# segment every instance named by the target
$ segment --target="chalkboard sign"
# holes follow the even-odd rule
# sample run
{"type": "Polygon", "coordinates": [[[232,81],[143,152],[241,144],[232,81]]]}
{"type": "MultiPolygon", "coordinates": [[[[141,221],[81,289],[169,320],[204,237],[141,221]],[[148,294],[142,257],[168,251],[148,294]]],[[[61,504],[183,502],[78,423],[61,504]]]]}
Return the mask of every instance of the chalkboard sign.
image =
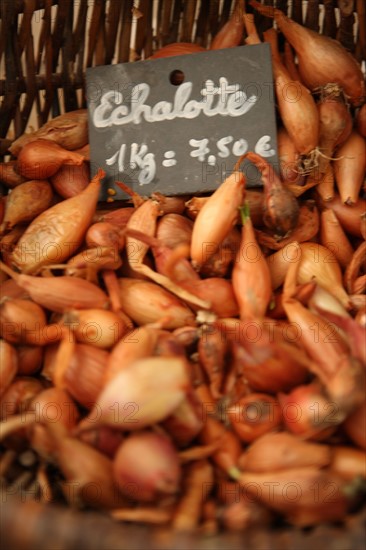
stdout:
{"type": "MultiPolygon", "coordinates": [[[[267,158],[274,166],[278,166],[272,68],[269,44],[259,44],[160,59],[104,66],[87,69],[87,92],[92,173],[100,167],[106,171],[107,181],[101,198],[105,201],[107,190],[118,198],[126,197],[114,181],[122,181],[140,194],[148,196],[157,191],[167,195],[174,195],[213,191],[231,172],[237,159],[247,151],[254,151],[267,158]]],[[[244,167],[249,186],[260,185],[260,176],[251,164],[244,167]]]]}

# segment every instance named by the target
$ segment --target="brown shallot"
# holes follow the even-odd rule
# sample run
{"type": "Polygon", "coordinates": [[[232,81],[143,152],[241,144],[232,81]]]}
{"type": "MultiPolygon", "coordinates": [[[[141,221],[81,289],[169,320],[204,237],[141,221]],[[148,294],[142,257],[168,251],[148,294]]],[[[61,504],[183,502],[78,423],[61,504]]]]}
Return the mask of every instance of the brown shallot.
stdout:
{"type": "Polygon", "coordinates": [[[36,373],[41,369],[44,356],[43,353],[43,347],[38,345],[20,345],[17,347],[18,363],[18,370],[19,374],[24,376],[28,376],[32,375],[36,373]]]}
{"type": "Polygon", "coordinates": [[[14,189],[7,197],[4,216],[0,230],[9,230],[17,224],[31,221],[37,216],[46,210],[51,206],[53,195],[51,185],[45,180],[32,180],[21,184],[14,189]]]}
{"type": "Polygon", "coordinates": [[[42,332],[47,323],[46,315],[42,307],[36,303],[30,300],[26,300],[17,298],[19,299],[4,299],[0,304],[0,331],[2,338],[11,343],[36,344],[38,340],[42,340],[42,332]]]}
{"type": "Polygon", "coordinates": [[[338,410],[337,406],[326,397],[318,381],[313,381],[306,385],[299,385],[287,394],[279,393],[278,397],[281,408],[283,423],[287,431],[303,439],[310,439],[321,440],[326,438],[333,432],[335,428],[344,418],[344,414],[338,410]]]}
{"type": "Polygon", "coordinates": [[[203,309],[202,305],[206,310],[208,305],[210,310],[219,317],[228,317],[238,315],[238,301],[231,283],[225,279],[217,277],[211,277],[203,280],[184,280],[179,285],[192,295],[203,301],[197,305],[197,300],[194,301],[190,296],[185,297],[185,301],[191,305],[192,309],[203,309]]]}
{"type": "Polygon", "coordinates": [[[90,226],[86,233],[85,238],[86,243],[89,248],[96,247],[108,247],[113,248],[116,250],[121,250],[124,245],[124,236],[120,229],[115,225],[109,222],[96,222],[90,226]]]}
{"type": "Polygon", "coordinates": [[[272,292],[269,268],[261,250],[256,240],[254,230],[249,213],[247,208],[242,208],[241,211],[243,225],[242,232],[242,239],[241,243],[232,272],[232,283],[235,296],[239,305],[240,315],[241,319],[253,318],[255,319],[264,317],[271,298],[272,292]]]}
{"type": "Polygon", "coordinates": [[[99,425],[105,425],[129,431],[135,431],[154,424],[168,417],[183,400],[189,387],[189,381],[187,367],[185,360],[178,357],[150,357],[133,362],[118,373],[107,384],[99,396],[95,405],[87,417],[83,419],[79,426],[80,431],[91,429],[99,425]]]}
{"type": "MultiPolygon", "coordinates": [[[[150,199],[141,204],[132,214],[126,225],[126,229],[131,230],[137,230],[149,236],[154,236],[156,229],[157,219],[160,214],[159,206],[157,202],[150,199]]],[[[138,270],[149,248],[149,245],[136,238],[133,234],[129,234],[126,239],[126,251],[129,264],[133,270],[138,270]]]]}
{"type": "Polygon", "coordinates": [[[72,150],[80,148],[86,145],[88,141],[88,114],[86,109],[81,109],[62,114],[52,119],[45,124],[38,130],[32,133],[22,135],[11,144],[9,150],[13,155],[17,156],[23,147],[28,143],[36,140],[40,138],[55,142],[66,149],[72,150]]]}
{"type": "Polygon", "coordinates": [[[71,308],[82,309],[88,309],[92,307],[106,308],[108,304],[108,297],[99,287],[89,282],[82,279],[67,276],[53,277],[38,277],[16,273],[1,262],[0,263],[0,268],[11,276],[20,287],[26,291],[29,295],[37,304],[53,311],[62,313],[71,308]]]}
{"type": "Polygon", "coordinates": [[[364,180],[366,171],[366,140],[358,132],[353,131],[346,141],[337,150],[337,157],[334,162],[334,170],[335,178],[341,199],[346,205],[352,205],[356,203],[358,199],[360,190],[364,180]]]}
{"type": "MultiPolygon", "coordinates": [[[[260,191],[250,190],[246,190],[245,197],[246,202],[248,202],[250,209],[254,225],[261,225],[263,221],[262,219],[263,215],[264,194],[260,191]]],[[[208,201],[209,197],[193,197],[186,202],[186,215],[191,219],[195,220],[199,212],[207,201],[208,201]]],[[[187,218],[183,218],[187,222],[190,220],[187,218]]]]}
{"type": "Polygon", "coordinates": [[[59,321],[65,325],[69,326],[78,342],[92,345],[102,349],[108,349],[113,347],[126,333],[129,329],[125,324],[122,318],[116,313],[102,309],[92,308],[93,309],[73,310],[68,310],[59,321]]]}
{"type": "Polygon", "coordinates": [[[266,433],[274,430],[278,430],[281,424],[281,410],[277,399],[264,393],[252,393],[247,396],[241,398],[238,402],[231,405],[227,411],[229,419],[232,425],[234,430],[243,442],[249,443],[266,433]]]}
{"type": "Polygon", "coordinates": [[[293,50],[291,46],[288,41],[285,41],[284,47],[283,58],[283,62],[292,79],[295,80],[301,80],[298,70],[297,63],[295,60],[293,50]]]}
{"type": "MultiPolygon", "coordinates": [[[[64,372],[62,374],[62,384],[65,389],[73,398],[78,403],[88,410],[94,406],[98,396],[104,384],[104,379],[107,366],[108,356],[107,351],[88,344],[76,343],[73,347],[72,353],[70,359],[66,363],[64,372]]],[[[60,348],[57,344],[46,347],[44,366],[42,372],[42,376],[55,383],[57,366],[56,361],[57,353],[60,348]]]]}
{"type": "Polygon", "coordinates": [[[321,244],[333,252],[335,257],[343,269],[347,267],[351,260],[354,252],[349,240],[333,210],[329,209],[325,209],[321,214],[320,219],[320,240],[321,244]]]}
{"type": "Polygon", "coordinates": [[[209,48],[212,50],[235,47],[240,45],[243,35],[244,28],[243,15],[243,0],[237,0],[234,10],[230,18],[214,37],[209,48]]]}
{"type": "Polygon", "coordinates": [[[158,329],[153,328],[146,326],[141,326],[132,330],[131,330],[120,339],[112,349],[108,359],[108,362],[105,374],[105,381],[107,382],[115,376],[121,370],[125,368],[130,364],[140,359],[152,356],[156,347],[159,334],[158,329]]]}
{"type": "Polygon", "coordinates": [[[265,392],[271,394],[275,394],[280,391],[286,391],[306,381],[308,374],[307,368],[309,361],[304,352],[295,346],[288,343],[279,341],[266,343],[264,342],[258,343],[247,338],[245,342],[232,342],[232,348],[233,360],[237,362],[241,373],[245,380],[254,391],[265,392]]]}
{"type": "Polygon", "coordinates": [[[345,231],[350,234],[357,237],[362,237],[361,228],[361,217],[366,211],[366,199],[359,198],[353,205],[348,205],[344,203],[338,193],[331,202],[327,203],[326,207],[333,210],[345,231]]]}
{"type": "Polygon", "coordinates": [[[241,157],[247,159],[255,165],[260,171],[264,189],[265,200],[264,203],[264,215],[263,219],[264,223],[276,236],[285,237],[296,227],[299,217],[299,205],[294,195],[281,181],[270,164],[266,160],[256,153],[250,152],[241,157]]]}
{"type": "Polygon", "coordinates": [[[174,213],[170,213],[162,216],[157,225],[156,236],[160,243],[163,245],[173,249],[183,244],[190,245],[193,227],[193,222],[185,216],[174,213]]]}
{"type": "Polygon", "coordinates": [[[110,223],[115,226],[122,229],[126,226],[128,221],[132,215],[135,210],[135,207],[122,207],[124,208],[119,208],[115,210],[109,210],[105,211],[97,210],[93,218],[93,222],[105,222],[110,223]]]}
{"type": "Polygon", "coordinates": [[[30,180],[35,179],[39,179],[43,180],[48,178],[56,173],[62,165],[66,164],[77,165],[81,165],[84,161],[84,157],[75,152],[69,151],[56,144],[55,142],[42,139],[37,139],[36,141],[26,144],[19,153],[17,164],[17,169],[21,175],[30,180]]]}
{"type": "Polygon", "coordinates": [[[331,242],[332,247],[328,248],[320,244],[311,242],[307,242],[297,245],[295,241],[275,253],[267,259],[273,288],[278,288],[284,281],[290,265],[295,261],[299,264],[297,279],[298,284],[308,283],[312,281],[316,282],[339,300],[342,305],[346,308],[350,308],[350,299],[346,291],[343,286],[342,277],[342,272],[332,248],[338,244],[331,242]]]}
{"type": "Polygon", "coordinates": [[[60,167],[55,174],[50,177],[50,181],[55,191],[62,197],[66,199],[76,195],[85,189],[89,183],[90,177],[89,168],[86,162],[80,165],[69,165],[65,164],[60,167]]]}
{"type": "MultiPolygon", "coordinates": [[[[320,128],[319,141],[319,149],[321,154],[318,160],[318,165],[314,171],[318,177],[325,173],[327,167],[331,159],[334,155],[335,148],[347,140],[352,130],[352,118],[349,110],[343,100],[335,95],[330,93],[320,100],[317,104],[319,115],[320,128]]],[[[337,153],[336,158],[340,155],[337,153]]]]}
{"type": "Polygon", "coordinates": [[[41,214],[32,221],[18,242],[13,252],[12,257],[13,264],[24,273],[33,273],[43,266],[61,262],[68,258],[80,245],[95,212],[101,185],[101,180],[104,176],[104,172],[99,170],[86,189],[77,195],[58,203],[41,214]]]}
{"type": "Polygon", "coordinates": [[[300,242],[309,241],[315,237],[319,230],[319,213],[314,201],[308,200],[301,205],[299,209],[299,215],[297,225],[288,236],[280,239],[272,234],[260,230],[256,230],[256,236],[259,244],[273,250],[279,250],[295,241],[300,242]]]}
{"type": "Polygon", "coordinates": [[[302,440],[287,432],[266,433],[254,441],[239,459],[239,466],[243,471],[262,472],[282,470],[286,470],[290,468],[305,467],[311,466],[320,468],[329,465],[331,461],[331,450],[329,446],[302,440]]]}
{"type": "Polygon", "coordinates": [[[328,469],[322,469],[312,466],[278,471],[267,471],[263,473],[244,472],[237,480],[242,488],[251,496],[265,505],[278,512],[285,513],[288,520],[291,524],[303,527],[330,521],[338,521],[346,515],[350,503],[345,490],[346,481],[328,469]],[[325,501],[329,494],[330,485],[333,489],[331,505],[325,501]],[[314,499],[314,487],[319,491],[314,499]]]}
{"type": "Polygon", "coordinates": [[[278,9],[268,6],[261,5],[258,1],[250,0],[250,4],[262,14],[274,18],[278,27],[295,50],[298,58],[298,68],[302,81],[311,91],[330,83],[337,83],[343,90],[347,98],[356,106],[362,103],[365,97],[365,86],[364,77],[360,66],[352,55],[337,41],[331,38],[317,33],[295,22],[278,9]]]}
{"type": "Polygon", "coordinates": [[[195,221],[193,228],[191,246],[191,258],[192,264],[197,270],[214,254],[230,231],[232,227],[236,222],[238,214],[238,209],[243,203],[245,192],[245,177],[236,167],[233,172],[217,189],[204,204],[195,221]]]}
{"type": "Polygon", "coordinates": [[[189,307],[171,293],[156,284],[149,281],[144,281],[125,277],[119,279],[120,291],[124,312],[134,321],[140,325],[155,322],[166,317],[165,328],[178,328],[182,326],[195,324],[195,316],[189,307]]]}
{"type": "Polygon", "coordinates": [[[299,154],[304,156],[306,162],[305,169],[309,163],[312,167],[314,154],[316,153],[319,137],[319,116],[315,101],[307,88],[299,80],[293,80],[285,67],[281,61],[277,45],[277,33],[273,29],[264,32],[265,40],[270,42],[271,46],[274,72],[276,95],[278,103],[278,107],[282,121],[299,154]]]}

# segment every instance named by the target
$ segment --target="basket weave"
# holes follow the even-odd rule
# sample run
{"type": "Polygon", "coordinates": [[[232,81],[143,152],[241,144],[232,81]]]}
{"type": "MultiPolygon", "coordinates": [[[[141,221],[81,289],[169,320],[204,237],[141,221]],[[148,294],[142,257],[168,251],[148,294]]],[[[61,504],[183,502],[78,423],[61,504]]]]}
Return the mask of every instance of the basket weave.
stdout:
{"type": "MultiPolygon", "coordinates": [[[[234,5],[235,0],[140,0],[138,9],[134,8],[134,0],[35,0],[1,0],[0,65],[3,69],[0,73],[0,156],[4,154],[11,141],[29,129],[29,120],[32,113],[32,126],[38,128],[51,117],[85,106],[84,87],[85,67],[124,62],[147,58],[157,49],[166,44],[178,41],[191,41],[203,46],[208,46],[212,38],[227,20],[234,5]]],[[[366,8],[364,0],[277,0],[276,6],[290,14],[293,19],[315,30],[337,39],[360,60],[366,59],[366,8]],[[358,20],[358,32],[354,34],[354,22],[358,20]]],[[[256,14],[256,23],[260,31],[272,26],[272,21],[256,14]]],[[[264,4],[273,5],[274,0],[266,0],[264,4]]]]}
{"type": "MultiPolygon", "coordinates": [[[[10,143],[29,128],[31,115],[33,128],[39,127],[50,118],[65,112],[86,106],[84,92],[86,67],[145,59],[161,46],[174,42],[191,41],[206,47],[213,37],[229,18],[236,0],[140,0],[138,9],[134,8],[133,0],[35,0],[1,0],[0,10],[0,158],[5,155],[10,143]]],[[[352,517],[344,527],[322,526],[306,533],[297,528],[265,529],[246,532],[242,534],[226,533],[210,538],[162,533],[153,534],[148,528],[120,525],[101,514],[76,512],[57,506],[46,506],[36,502],[23,502],[16,497],[0,492],[2,510],[1,515],[1,547],[8,550],[48,550],[53,549],[76,550],[169,549],[200,550],[205,548],[235,550],[302,550],[326,548],[330,550],[365,550],[365,530],[366,510],[352,517]]],[[[293,19],[314,30],[337,39],[360,61],[366,60],[366,0],[265,0],[265,4],[273,5],[289,13],[293,19]]],[[[265,30],[272,26],[272,20],[255,14],[258,31],[265,30]]]]}

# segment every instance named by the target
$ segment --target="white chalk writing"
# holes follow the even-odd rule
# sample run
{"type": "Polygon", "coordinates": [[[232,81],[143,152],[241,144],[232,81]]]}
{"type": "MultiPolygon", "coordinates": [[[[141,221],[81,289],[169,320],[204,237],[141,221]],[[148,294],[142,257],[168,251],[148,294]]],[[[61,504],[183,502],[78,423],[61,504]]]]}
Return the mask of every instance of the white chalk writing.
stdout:
{"type": "Polygon", "coordinates": [[[124,104],[124,94],[116,90],[112,90],[103,94],[99,104],[95,109],[93,115],[93,122],[96,128],[103,128],[115,125],[119,126],[131,123],[138,124],[143,120],[147,122],[155,122],[173,120],[177,118],[192,119],[198,117],[201,113],[209,117],[219,115],[223,116],[238,117],[247,113],[256,103],[258,98],[254,95],[248,97],[238,84],[230,85],[225,77],[220,77],[220,86],[216,87],[211,80],[206,80],[204,89],[199,90],[203,100],[190,99],[193,86],[193,82],[185,82],[178,87],[173,102],[162,100],[151,106],[146,103],[150,93],[150,86],[146,83],[140,83],[134,87],[131,94],[135,98],[129,107],[124,104]]]}

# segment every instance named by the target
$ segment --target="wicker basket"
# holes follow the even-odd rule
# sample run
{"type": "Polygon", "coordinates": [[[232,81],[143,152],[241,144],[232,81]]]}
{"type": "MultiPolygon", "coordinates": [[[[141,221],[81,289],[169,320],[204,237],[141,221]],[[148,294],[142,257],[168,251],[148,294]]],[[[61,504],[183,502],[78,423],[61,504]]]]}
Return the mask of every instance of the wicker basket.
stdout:
{"type": "MultiPolygon", "coordinates": [[[[228,19],[234,0],[140,0],[138,11],[134,6],[133,0],[42,0],[1,0],[0,66],[4,67],[0,76],[0,156],[4,154],[11,141],[29,129],[29,121],[31,116],[33,127],[39,127],[51,117],[85,106],[85,97],[83,93],[85,68],[94,66],[148,58],[157,48],[169,43],[179,41],[192,41],[207,47],[211,39],[228,19]]],[[[337,39],[360,60],[366,59],[366,8],[364,0],[277,0],[276,6],[285,11],[289,10],[293,19],[315,30],[337,39]],[[356,19],[358,23],[356,35],[354,31],[356,19]]],[[[272,26],[272,21],[256,14],[258,30],[264,30],[272,26]]],[[[272,5],[274,0],[266,0],[266,4],[272,5]]]]}
{"type": "MultiPolygon", "coordinates": [[[[236,0],[140,0],[137,9],[132,0],[1,0],[0,67],[0,158],[5,155],[12,140],[31,128],[38,128],[49,119],[67,111],[85,107],[84,85],[85,67],[145,59],[161,46],[178,41],[192,41],[207,47],[212,38],[227,20],[236,0]]],[[[78,512],[59,506],[46,506],[35,501],[28,501],[8,489],[1,492],[1,547],[8,550],[39,550],[62,549],[67,550],[172,549],[197,550],[204,549],[301,550],[326,548],[337,550],[364,550],[366,510],[353,516],[342,526],[321,526],[308,531],[287,527],[246,531],[242,534],[224,533],[210,538],[181,535],[140,527],[121,525],[100,514],[93,512],[78,512]]],[[[337,39],[361,61],[366,60],[366,0],[277,0],[276,6],[290,14],[293,19],[317,31],[337,39]]],[[[257,28],[262,31],[272,26],[272,21],[256,14],[257,28]]],[[[274,0],[265,0],[266,5],[274,5],[274,0]]]]}

